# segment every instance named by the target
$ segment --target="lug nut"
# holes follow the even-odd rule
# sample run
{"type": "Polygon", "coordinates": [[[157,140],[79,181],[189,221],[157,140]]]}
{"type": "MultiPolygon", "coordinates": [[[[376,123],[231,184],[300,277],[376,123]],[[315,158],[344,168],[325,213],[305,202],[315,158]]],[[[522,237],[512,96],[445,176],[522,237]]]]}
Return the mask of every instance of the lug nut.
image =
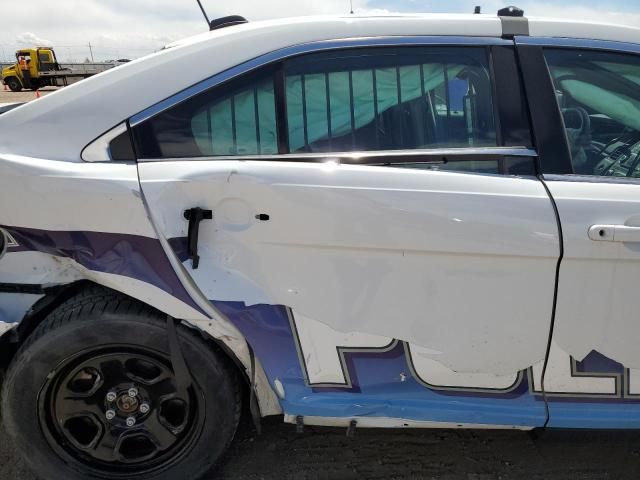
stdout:
{"type": "Polygon", "coordinates": [[[128,396],[134,398],[138,395],[138,389],[134,387],[133,387],[128,390],[128,396]]]}
{"type": "Polygon", "coordinates": [[[144,414],[148,413],[150,409],[150,406],[146,403],[142,403],[139,407],[139,411],[144,414]]]}
{"type": "Polygon", "coordinates": [[[108,392],[106,396],[106,400],[109,402],[112,402],[116,400],[117,396],[117,395],[115,392],[111,391],[112,392],[108,392]]]}
{"type": "Polygon", "coordinates": [[[112,420],[116,415],[115,411],[113,410],[107,410],[105,413],[107,420],[112,420]]]}
{"type": "Polygon", "coordinates": [[[126,418],[126,425],[129,427],[135,426],[136,420],[134,417],[130,416],[126,418]]]}

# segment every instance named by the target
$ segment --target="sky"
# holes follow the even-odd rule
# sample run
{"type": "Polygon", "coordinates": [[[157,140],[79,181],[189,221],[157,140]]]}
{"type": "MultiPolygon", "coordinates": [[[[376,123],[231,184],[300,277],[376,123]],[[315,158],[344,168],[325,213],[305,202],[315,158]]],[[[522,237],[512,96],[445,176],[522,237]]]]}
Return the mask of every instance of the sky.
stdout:
{"type": "MultiPolygon", "coordinates": [[[[80,62],[92,56],[95,61],[124,58],[136,58],[152,52],[175,40],[206,31],[207,27],[195,0],[28,0],[20,2],[7,2],[2,8],[2,27],[0,31],[0,61],[13,61],[15,49],[39,45],[54,45],[59,62],[80,62]]],[[[609,23],[640,25],[640,0],[375,0],[352,0],[355,14],[455,12],[472,13],[475,5],[481,5],[483,13],[495,13],[500,8],[512,3],[524,9],[527,15],[603,21],[609,23]]],[[[289,16],[324,14],[348,14],[350,6],[348,0],[238,0],[223,2],[212,0],[201,0],[210,18],[239,13],[252,21],[289,16]]]]}

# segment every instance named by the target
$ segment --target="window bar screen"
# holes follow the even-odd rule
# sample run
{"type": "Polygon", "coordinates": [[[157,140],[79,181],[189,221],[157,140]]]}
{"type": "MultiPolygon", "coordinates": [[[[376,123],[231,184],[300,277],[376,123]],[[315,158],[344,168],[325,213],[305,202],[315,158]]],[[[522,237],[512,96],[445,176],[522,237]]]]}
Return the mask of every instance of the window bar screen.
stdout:
{"type": "Polygon", "coordinates": [[[307,104],[306,93],[306,78],[303,73],[300,78],[301,78],[301,98],[302,108],[303,128],[303,132],[304,150],[308,152],[310,149],[309,145],[308,126],[307,104]]]}
{"type": "Polygon", "coordinates": [[[206,152],[212,154],[214,153],[213,145],[213,133],[211,117],[213,113],[213,111],[211,108],[207,108],[206,112],[207,116],[207,128],[210,148],[210,152],[206,152]]]}
{"type": "Polygon", "coordinates": [[[330,96],[330,92],[329,77],[328,72],[324,74],[326,97],[326,107],[327,129],[328,137],[329,151],[333,151],[332,130],[331,115],[330,96]]]}
{"type": "Polygon", "coordinates": [[[350,118],[351,122],[351,129],[352,145],[355,149],[355,109],[354,105],[353,84],[353,75],[351,69],[348,73],[349,93],[350,118]]]}
{"type": "MultiPolygon", "coordinates": [[[[400,67],[396,66],[395,68],[396,72],[396,78],[397,96],[399,108],[401,108],[402,100],[401,88],[401,84],[400,67]]],[[[404,135],[402,125],[399,125],[397,130],[399,133],[400,138],[399,141],[399,145],[404,149],[404,135]]]]}
{"type": "Polygon", "coordinates": [[[231,117],[232,135],[233,153],[237,155],[237,142],[236,119],[235,96],[236,95],[231,95],[231,117]]]}
{"type": "Polygon", "coordinates": [[[256,148],[257,154],[262,154],[261,149],[260,126],[259,112],[258,99],[258,92],[257,87],[253,89],[254,116],[255,118],[256,148]]]}
{"type": "Polygon", "coordinates": [[[449,80],[448,67],[446,63],[442,65],[444,77],[444,85],[446,108],[446,116],[447,120],[446,125],[446,136],[447,140],[451,138],[450,131],[450,126],[451,112],[450,103],[449,80]]]}
{"type": "Polygon", "coordinates": [[[376,146],[377,149],[380,149],[380,133],[378,111],[378,91],[376,70],[372,68],[373,97],[374,117],[375,136],[376,146]]]}
{"type": "MultiPolygon", "coordinates": [[[[424,80],[424,71],[423,64],[419,64],[419,76],[421,96],[421,105],[425,112],[425,119],[429,113],[429,106],[427,102],[427,97],[425,89],[424,80]]],[[[425,121],[424,128],[425,134],[425,138],[428,138],[429,132],[428,124],[425,121]]]]}

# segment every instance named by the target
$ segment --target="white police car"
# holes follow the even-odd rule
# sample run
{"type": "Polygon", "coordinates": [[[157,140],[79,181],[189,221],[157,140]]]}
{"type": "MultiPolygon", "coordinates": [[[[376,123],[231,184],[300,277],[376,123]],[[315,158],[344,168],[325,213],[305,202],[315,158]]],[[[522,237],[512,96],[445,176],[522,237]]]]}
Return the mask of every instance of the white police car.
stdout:
{"type": "Polygon", "coordinates": [[[514,8],[491,15],[308,18],[244,24],[213,30],[0,115],[0,227],[3,231],[0,264],[0,360],[6,369],[2,398],[3,422],[31,467],[45,478],[196,478],[212,467],[233,438],[242,408],[255,417],[282,414],[287,423],[349,427],[640,428],[640,294],[640,28],[527,18],[514,8]]]}

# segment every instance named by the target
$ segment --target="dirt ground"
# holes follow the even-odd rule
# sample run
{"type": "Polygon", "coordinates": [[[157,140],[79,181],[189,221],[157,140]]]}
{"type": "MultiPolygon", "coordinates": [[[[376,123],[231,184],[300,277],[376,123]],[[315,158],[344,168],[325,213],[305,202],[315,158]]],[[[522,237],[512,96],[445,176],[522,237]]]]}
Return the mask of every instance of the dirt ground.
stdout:
{"type": "MultiPolygon", "coordinates": [[[[344,429],[306,428],[303,434],[295,434],[295,426],[283,424],[278,417],[265,420],[263,436],[256,436],[246,421],[242,427],[235,442],[220,468],[208,479],[245,480],[347,480],[355,479],[400,480],[602,480],[637,479],[640,468],[640,433],[620,431],[614,432],[546,431],[533,434],[516,431],[424,430],[358,430],[353,438],[346,437],[344,429]]],[[[0,433],[0,480],[34,480],[4,435],[0,433]]]]}
{"type": "MultiPolygon", "coordinates": [[[[36,99],[36,92],[29,90],[24,90],[20,92],[13,92],[9,90],[4,90],[4,85],[0,84],[0,103],[27,102],[36,99]]],[[[46,87],[39,90],[40,95],[44,96],[58,89],[59,88],[53,87],[46,87]]]]}

